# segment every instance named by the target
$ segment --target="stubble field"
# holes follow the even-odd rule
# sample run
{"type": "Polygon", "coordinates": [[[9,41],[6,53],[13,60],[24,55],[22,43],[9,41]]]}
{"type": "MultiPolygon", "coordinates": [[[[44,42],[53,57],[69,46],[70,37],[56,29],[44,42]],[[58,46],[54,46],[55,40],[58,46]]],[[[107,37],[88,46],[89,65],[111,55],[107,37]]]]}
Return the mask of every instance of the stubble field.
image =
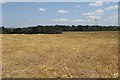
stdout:
{"type": "Polygon", "coordinates": [[[2,37],[2,77],[5,78],[107,78],[118,77],[118,32],[65,32],[62,34],[3,34],[2,37]]]}

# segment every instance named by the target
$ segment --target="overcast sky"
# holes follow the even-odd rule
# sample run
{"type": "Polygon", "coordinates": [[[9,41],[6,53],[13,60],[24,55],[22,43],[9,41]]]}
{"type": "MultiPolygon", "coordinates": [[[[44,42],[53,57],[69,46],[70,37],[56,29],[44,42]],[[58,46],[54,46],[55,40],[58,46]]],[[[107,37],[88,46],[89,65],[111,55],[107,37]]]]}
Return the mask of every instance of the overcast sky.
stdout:
{"type": "Polygon", "coordinates": [[[6,27],[24,27],[36,25],[53,25],[57,24],[64,25],[94,25],[94,20],[97,19],[98,21],[98,25],[118,25],[118,2],[106,2],[98,1],[96,2],[7,2],[2,4],[2,25],[4,25],[6,27]]]}

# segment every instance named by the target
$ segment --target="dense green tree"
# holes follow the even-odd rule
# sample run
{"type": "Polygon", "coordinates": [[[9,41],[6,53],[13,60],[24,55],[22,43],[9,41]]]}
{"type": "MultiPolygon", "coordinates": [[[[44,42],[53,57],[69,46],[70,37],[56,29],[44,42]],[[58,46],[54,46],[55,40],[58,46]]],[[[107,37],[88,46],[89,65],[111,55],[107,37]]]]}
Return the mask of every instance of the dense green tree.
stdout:
{"type": "Polygon", "coordinates": [[[49,26],[45,26],[39,25],[37,26],[35,26],[23,28],[5,28],[4,26],[0,27],[0,33],[5,34],[60,34],[64,31],[116,31],[120,30],[120,26],[101,26],[95,25],[91,26],[87,25],[83,26],[84,25],[76,25],[78,26],[72,25],[73,26],[65,25],[56,25],[52,26],[54,25],[49,26]]]}

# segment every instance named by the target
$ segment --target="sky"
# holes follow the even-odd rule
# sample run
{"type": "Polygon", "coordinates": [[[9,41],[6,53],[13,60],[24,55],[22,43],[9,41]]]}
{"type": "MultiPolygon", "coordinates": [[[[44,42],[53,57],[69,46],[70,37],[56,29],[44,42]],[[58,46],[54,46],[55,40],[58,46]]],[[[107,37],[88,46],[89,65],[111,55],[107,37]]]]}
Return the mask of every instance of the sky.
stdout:
{"type": "Polygon", "coordinates": [[[1,6],[2,4],[2,13],[0,11],[0,14],[3,14],[0,17],[2,17],[2,25],[6,27],[24,27],[40,25],[76,25],[94,25],[95,23],[95,19],[97,19],[97,24],[100,25],[118,25],[118,2],[109,2],[97,1],[95,2],[5,2],[0,5],[1,6]]]}
{"type": "MultiPolygon", "coordinates": [[[[0,2],[4,3],[5,2],[94,2],[99,0],[0,0],[0,2]]],[[[100,0],[98,1],[111,2],[118,2],[120,0],[100,0]]]]}

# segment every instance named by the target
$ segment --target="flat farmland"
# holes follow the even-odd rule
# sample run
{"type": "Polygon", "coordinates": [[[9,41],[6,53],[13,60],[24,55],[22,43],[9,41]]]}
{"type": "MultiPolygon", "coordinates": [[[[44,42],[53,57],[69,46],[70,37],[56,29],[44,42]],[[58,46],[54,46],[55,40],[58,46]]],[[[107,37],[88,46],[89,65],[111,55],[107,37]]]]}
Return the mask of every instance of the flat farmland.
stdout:
{"type": "Polygon", "coordinates": [[[114,78],[118,77],[118,32],[110,31],[106,32],[102,31],[98,32],[63,32],[63,34],[2,34],[2,77],[5,78],[111,78],[115,77],[114,78]]]}

